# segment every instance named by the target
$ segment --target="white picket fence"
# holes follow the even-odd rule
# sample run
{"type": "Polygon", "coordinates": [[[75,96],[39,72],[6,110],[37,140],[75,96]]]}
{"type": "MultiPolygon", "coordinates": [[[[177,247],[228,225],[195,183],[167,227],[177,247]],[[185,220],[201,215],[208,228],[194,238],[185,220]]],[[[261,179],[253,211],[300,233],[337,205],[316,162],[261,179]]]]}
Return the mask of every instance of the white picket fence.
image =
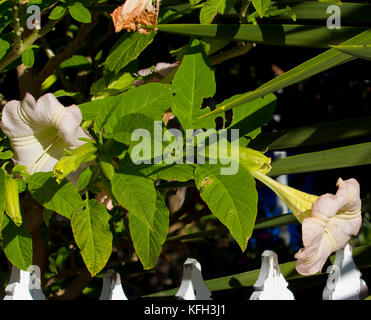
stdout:
{"type": "MultiPolygon", "coordinates": [[[[329,273],[328,279],[322,295],[323,300],[361,300],[368,296],[368,289],[366,284],[361,278],[361,273],[357,268],[353,260],[351,247],[348,243],[343,249],[337,251],[334,264],[328,268],[327,273],[329,273]]],[[[255,290],[251,295],[250,300],[296,300],[293,294],[288,288],[288,284],[281,273],[277,256],[273,251],[267,250],[262,254],[262,262],[259,276],[254,285],[255,290]]],[[[9,282],[5,289],[5,295],[4,300],[47,300],[42,291],[40,283],[40,270],[38,266],[31,266],[28,271],[20,270],[13,265],[9,282]]],[[[197,260],[188,258],[183,266],[183,277],[179,289],[175,295],[175,298],[183,300],[212,300],[211,296],[212,294],[204,282],[201,271],[201,265],[197,260]]],[[[99,300],[128,300],[124,292],[119,274],[113,270],[108,270],[103,277],[103,285],[99,300]]]]}

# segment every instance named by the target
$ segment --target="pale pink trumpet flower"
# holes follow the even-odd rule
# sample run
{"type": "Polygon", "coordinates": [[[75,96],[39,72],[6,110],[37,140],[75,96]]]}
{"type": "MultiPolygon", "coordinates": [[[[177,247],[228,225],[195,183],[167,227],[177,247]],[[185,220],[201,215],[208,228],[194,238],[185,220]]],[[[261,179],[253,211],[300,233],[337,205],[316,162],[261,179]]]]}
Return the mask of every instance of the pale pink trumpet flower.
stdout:
{"type": "Polygon", "coordinates": [[[301,275],[310,275],[321,271],[326,261],[330,254],[344,247],[351,237],[357,235],[360,229],[362,221],[361,212],[360,185],[354,178],[343,181],[340,177],[337,182],[338,190],[335,195],[329,194],[322,195],[313,203],[310,217],[305,218],[302,223],[302,236],[304,248],[300,249],[295,256],[297,260],[296,269],[301,275]]]}

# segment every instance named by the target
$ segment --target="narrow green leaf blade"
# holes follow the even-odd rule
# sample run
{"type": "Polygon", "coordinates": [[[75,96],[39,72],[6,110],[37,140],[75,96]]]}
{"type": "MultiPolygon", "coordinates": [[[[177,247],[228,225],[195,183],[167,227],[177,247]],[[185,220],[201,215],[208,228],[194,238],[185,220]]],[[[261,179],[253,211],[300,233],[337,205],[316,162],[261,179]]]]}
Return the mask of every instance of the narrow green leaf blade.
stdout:
{"type": "Polygon", "coordinates": [[[348,54],[362,59],[371,60],[371,45],[340,45],[338,46],[332,46],[336,49],[348,54]]]}
{"type": "MultiPolygon", "coordinates": [[[[219,113],[224,112],[245,103],[253,100],[257,98],[276,91],[298,82],[319,73],[336,66],[355,59],[353,56],[346,54],[335,49],[330,49],[319,55],[286,72],[261,86],[257,89],[240,96],[240,98],[228,103],[220,103],[215,110],[205,115],[200,116],[199,119],[210,116],[214,116],[219,113]]],[[[350,44],[357,43],[361,44],[371,42],[371,29],[366,31],[346,42],[346,44],[350,44]]]]}
{"type": "Polygon", "coordinates": [[[228,39],[231,41],[245,41],[268,45],[309,47],[324,48],[329,48],[329,45],[338,45],[351,38],[368,29],[365,27],[350,27],[344,26],[340,29],[329,30],[326,26],[307,25],[277,24],[270,24],[258,25],[246,24],[236,25],[230,24],[226,25],[218,24],[161,24],[157,26],[158,31],[187,36],[208,37],[222,39],[228,39]]]}
{"type": "Polygon", "coordinates": [[[101,271],[107,263],[112,251],[112,241],[113,237],[110,230],[109,221],[110,216],[107,211],[104,205],[93,199],[85,202],[85,206],[84,210],[77,211],[72,215],[71,222],[71,226],[76,243],[79,248],[84,261],[89,271],[93,277],[101,271]]]}
{"type": "Polygon", "coordinates": [[[364,165],[371,164],[371,142],[343,147],[309,153],[277,159],[272,164],[272,169],[269,173],[270,176],[276,176],[284,174],[290,174],[308,172],[312,172],[340,168],[364,165]]]}
{"type": "MultiPolygon", "coordinates": [[[[345,120],[321,123],[313,125],[274,132],[267,132],[256,137],[249,145],[251,148],[259,150],[285,150],[293,148],[328,144],[342,142],[351,139],[371,137],[371,117],[361,117],[363,118],[349,119],[345,120]]],[[[237,107],[234,111],[239,109],[237,107]]]]}

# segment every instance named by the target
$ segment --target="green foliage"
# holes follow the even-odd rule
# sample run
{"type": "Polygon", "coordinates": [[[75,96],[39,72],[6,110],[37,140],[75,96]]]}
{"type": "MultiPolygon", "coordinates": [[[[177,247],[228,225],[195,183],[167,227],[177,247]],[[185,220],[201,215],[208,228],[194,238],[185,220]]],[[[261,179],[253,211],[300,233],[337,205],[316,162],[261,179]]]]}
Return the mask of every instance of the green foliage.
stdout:
{"type": "Polygon", "coordinates": [[[106,264],[111,254],[112,248],[112,234],[110,230],[109,221],[110,217],[104,205],[93,199],[84,201],[84,209],[73,212],[71,219],[71,225],[74,237],[79,248],[84,261],[91,275],[94,276],[102,270],[106,264]]]}
{"type": "Polygon", "coordinates": [[[260,17],[261,18],[263,18],[265,14],[269,7],[271,0],[252,0],[252,4],[253,4],[256,10],[260,17]]]}
{"type": "Polygon", "coordinates": [[[198,40],[194,40],[190,45],[173,80],[174,94],[172,101],[173,108],[172,109],[175,115],[179,120],[184,129],[213,128],[216,126],[211,118],[204,121],[197,121],[197,117],[206,113],[207,113],[207,110],[201,109],[203,100],[204,98],[211,97],[215,94],[216,89],[214,72],[211,68],[203,49],[198,40]]]}
{"type": "Polygon", "coordinates": [[[39,172],[41,173],[36,173],[29,177],[28,182],[28,188],[35,200],[47,209],[51,210],[69,219],[70,219],[73,213],[81,209],[84,204],[76,188],[69,182],[65,180],[58,184],[52,176],[52,172],[45,173],[39,172]]]}
{"type": "Polygon", "coordinates": [[[221,175],[219,166],[212,165],[199,165],[195,171],[195,180],[196,186],[199,190],[202,198],[207,204],[212,212],[230,231],[243,251],[245,251],[248,240],[251,236],[254,225],[257,212],[257,193],[255,187],[255,180],[244,167],[240,167],[237,175],[221,175]],[[244,188],[239,187],[243,184],[244,188]]]}
{"type": "Polygon", "coordinates": [[[89,10],[84,6],[82,2],[78,1],[75,1],[72,5],[68,5],[68,8],[71,15],[76,21],[83,23],[90,23],[91,21],[91,14],[89,10]]]}
{"type": "Polygon", "coordinates": [[[32,242],[30,234],[22,227],[17,227],[5,214],[2,219],[1,231],[2,237],[0,242],[3,250],[7,258],[10,262],[21,270],[25,270],[32,265],[32,242]]]}
{"type": "MultiPolygon", "coordinates": [[[[159,256],[178,241],[194,241],[212,236],[224,237],[230,233],[244,254],[255,254],[246,250],[253,231],[295,223],[293,214],[259,220],[257,187],[251,172],[256,171],[272,176],[321,171],[370,165],[370,116],[347,120],[340,114],[336,121],[296,125],[291,123],[289,129],[275,131],[269,125],[278,104],[278,112],[287,107],[277,91],[298,84],[302,85],[312,77],[357,59],[366,65],[371,58],[370,4],[350,3],[333,0],[322,1],[220,0],[196,0],[164,1],[156,26],[149,26],[148,33],[126,30],[115,33],[110,13],[121,3],[92,0],[32,0],[18,5],[20,10],[14,11],[7,1],[0,1],[0,64],[1,106],[23,89],[37,97],[51,91],[64,102],[78,104],[82,114],[82,126],[92,139],[80,147],[55,154],[50,146],[43,146],[45,154],[58,161],[52,171],[29,174],[26,166],[18,164],[17,141],[0,134],[0,205],[1,247],[8,261],[24,271],[32,264],[32,253],[43,248],[34,248],[29,230],[36,225],[50,249],[49,268],[44,275],[53,285],[46,289],[52,295],[68,286],[85,265],[92,277],[97,276],[107,267],[108,262],[121,271],[139,257],[141,265],[132,273],[121,272],[130,278],[155,267],[159,256]],[[225,145],[218,145],[216,154],[205,156],[206,163],[158,163],[153,161],[167,150],[175,158],[173,128],[184,135],[189,129],[198,130],[197,138],[207,135],[207,129],[224,128],[229,135],[235,128],[239,130],[238,147],[228,135],[225,145]],[[269,70],[277,57],[271,46],[284,47],[288,52],[302,46],[303,55],[288,63],[287,71],[275,76],[254,77],[254,68],[269,70]],[[26,30],[27,5],[39,4],[43,16],[41,30],[26,30]],[[326,25],[329,4],[341,4],[341,29],[331,30],[326,25]],[[155,129],[155,122],[161,125],[161,141],[151,136],[148,145],[145,140],[133,141],[132,135],[138,129],[145,129],[152,135],[155,129]],[[223,174],[224,164],[232,150],[238,151],[238,172],[232,175],[223,174]],[[241,81],[230,93],[221,84],[224,77],[239,72],[241,81]],[[272,161],[263,153],[276,150],[293,151],[294,155],[272,161]],[[150,155],[143,164],[135,164],[131,157],[140,147],[150,155]],[[256,66],[253,60],[256,47],[269,53],[256,66]],[[255,67],[247,70],[233,59],[243,53],[245,62],[255,67]],[[35,208],[44,215],[29,221],[26,217],[35,208]],[[154,144],[159,144],[161,154],[155,154],[154,144]],[[158,68],[164,62],[172,63],[171,67],[158,68]],[[143,69],[153,68],[143,76],[143,69]],[[308,55],[304,48],[313,49],[308,55]],[[162,141],[163,136],[170,137],[167,141],[162,141]],[[19,85],[12,83],[19,78],[19,85]]],[[[206,283],[212,291],[234,288],[234,279],[242,286],[252,286],[258,275],[258,269],[246,273],[210,280],[206,283]]],[[[281,271],[288,280],[297,278],[294,261],[281,265],[281,271]]],[[[370,261],[364,255],[370,250],[368,246],[355,248],[361,266],[370,267],[370,261]]],[[[369,244],[369,223],[363,223],[362,244],[369,244]]],[[[36,137],[21,136],[21,144],[36,137]]],[[[185,160],[186,151],[181,150],[178,160],[185,160]]],[[[180,143],[184,148],[189,142],[181,136],[180,143]]],[[[166,296],[175,290],[158,293],[166,296]]],[[[301,112],[303,107],[298,103],[297,112],[301,112]]],[[[211,151],[213,146],[205,146],[206,151],[211,151]]]]}
{"type": "Polygon", "coordinates": [[[153,268],[161,251],[163,243],[165,242],[168,233],[169,225],[169,210],[164,201],[158,193],[156,199],[156,208],[155,212],[151,213],[148,212],[148,218],[151,228],[134,214],[129,214],[129,222],[130,234],[133,241],[134,247],[143,265],[144,269],[148,269],[153,268]]]}
{"type": "Polygon", "coordinates": [[[213,20],[217,14],[219,14],[223,15],[227,9],[228,8],[232,7],[236,1],[237,0],[207,0],[201,9],[200,14],[200,20],[201,24],[210,24],[213,20]]]}
{"type": "Polygon", "coordinates": [[[117,73],[130,63],[132,60],[136,59],[141,52],[154,40],[155,33],[151,33],[150,35],[137,33],[125,33],[116,43],[113,47],[109,55],[106,60],[105,65],[108,70],[112,72],[117,73]]]}

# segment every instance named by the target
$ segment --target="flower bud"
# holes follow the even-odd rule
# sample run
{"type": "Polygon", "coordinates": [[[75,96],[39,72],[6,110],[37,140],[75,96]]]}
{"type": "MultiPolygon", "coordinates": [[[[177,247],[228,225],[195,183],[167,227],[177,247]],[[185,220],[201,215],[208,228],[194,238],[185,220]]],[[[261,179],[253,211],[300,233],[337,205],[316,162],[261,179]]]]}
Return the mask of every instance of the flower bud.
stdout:
{"type": "Polygon", "coordinates": [[[5,211],[6,213],[13,222],[19,227],[22,223],[22,217],[20,208],[19,197],[18,187],[17,180],[13,179],[11,175],[6,174],[4,182],[5,186],[5,194],[6,202],[5,211]]]}

